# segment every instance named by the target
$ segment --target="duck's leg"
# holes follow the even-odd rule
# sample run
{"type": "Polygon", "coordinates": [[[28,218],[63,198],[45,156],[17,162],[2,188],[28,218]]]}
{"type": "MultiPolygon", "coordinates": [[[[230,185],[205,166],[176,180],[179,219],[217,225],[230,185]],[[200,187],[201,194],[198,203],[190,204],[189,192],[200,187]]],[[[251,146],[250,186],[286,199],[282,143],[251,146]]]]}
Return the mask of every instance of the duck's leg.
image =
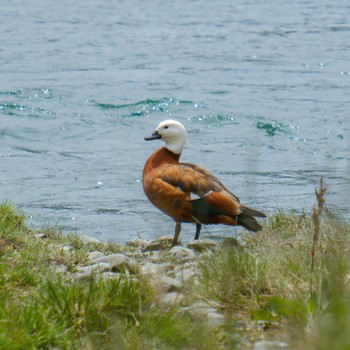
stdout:
{"type": "Polygon", "coordinates": [[[198,240],[199,238],[200,233],[202,225],[200,223],[196,223],[196,232],[194,240],[198,240]]]}
{"type": "Polygon", "coordinates": [[[172,246],[175,246],[177,244],[179,235],[181,231],[181,222],[176,222],[175,231],[174,240],[173,238],[172,246]]]}

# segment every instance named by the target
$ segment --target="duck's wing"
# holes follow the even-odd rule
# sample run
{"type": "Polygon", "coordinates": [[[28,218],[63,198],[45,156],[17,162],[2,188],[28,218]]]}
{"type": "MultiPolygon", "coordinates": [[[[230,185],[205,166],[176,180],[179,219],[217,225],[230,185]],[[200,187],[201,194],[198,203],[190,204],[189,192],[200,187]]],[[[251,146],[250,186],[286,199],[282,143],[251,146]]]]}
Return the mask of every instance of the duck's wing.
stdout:
{"type": "Polygon", "coordinates": [[[237,201],[238,203],[240,202],[239,198],[226,188],[224,184],[216,177],[208,171],[205,169],[195,164],[191,163],[179,163],[182,164],[184,166],[191,168],[197,172],[205,176],[206,178],[211,180],[216,186],[220,191],[224,191],[237,201]]]}
{"type": "Polygon", "coordinates": [[[194,215],[197,215],[201,217],[212,217],[222,215],[226,215],[232,217],[239,215],[242,211],[242,207],[237,197],[227,190],[220,180],[206,170],[192,163],[178,163],[180,164],[169,165],[162,170],[161,177],[163,181],[172,186],[178,190],[186,193],[190,202],[192,205],[194,215]]]}

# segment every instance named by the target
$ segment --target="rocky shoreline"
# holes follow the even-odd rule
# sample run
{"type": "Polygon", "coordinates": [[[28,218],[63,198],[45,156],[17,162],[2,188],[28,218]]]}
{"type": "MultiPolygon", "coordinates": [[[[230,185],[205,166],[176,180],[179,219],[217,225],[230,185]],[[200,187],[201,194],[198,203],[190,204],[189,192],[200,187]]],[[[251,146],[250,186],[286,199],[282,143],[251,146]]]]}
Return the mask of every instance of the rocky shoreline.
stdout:
{"type": "MultiPolygon", "coordinates": [[[[140,239],[128,242],[119,253],[106,254],[99,250],[95,250],[89,253],[85,264],[70,268],[64,264],[58,265],[55,269],[73,281],[88,281],[93,276],[105,279],[117,279],[125,275],[132,279],[147,278],[156,291],[157,302],[178,308],[188,312],[206,321],[208,325],[214,329],[224,326],[227,319],[224,309],[214,300],[203,300],[193,294],[193,287],[199,284],[199,263],[208,258],[214,250],[225,245],[237,244],[236,239],[226,240],[220,243],[206,239],[190,242],[187,247],[180,245],[171,248],[172,236],[165,236],[154,241],[148,242],[140,239]]],[[[241,338],[241,344],[246,344],[245,348],[259,350],[288,349],[286,342],[261,339],[252,343],[248,340],[241,338]]],[[[265,326],[256,322],[248,322],[242,318],[240,328],[253,327],[261,329],[265,326]]],[[[104,243],[88,236],[81,236],[82,241],[86,244],[93,243],[104,244],[104,243]]],[[[74,248],[67,245],[59,247],[66,252],[74,248]]]]}

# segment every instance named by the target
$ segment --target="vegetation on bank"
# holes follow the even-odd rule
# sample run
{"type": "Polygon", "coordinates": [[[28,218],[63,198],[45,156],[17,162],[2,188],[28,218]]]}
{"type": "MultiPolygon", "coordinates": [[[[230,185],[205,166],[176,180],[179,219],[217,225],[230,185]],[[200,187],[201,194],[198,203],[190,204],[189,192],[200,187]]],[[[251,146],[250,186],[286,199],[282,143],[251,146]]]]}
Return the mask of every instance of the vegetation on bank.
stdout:
{"type": "Polygon", "coordinates": [[[189,291],[185,301],[181,301],[179,305],[170,305],[159,302],[156,287],[144,276],[133,277],[127,273],[122,273],[117,279],[106,279],[93,274],[89,280],[75,280],[67,273],[60,272],[59,266],[64,265],[71,271],[86,263],[89,252],[99,250],[109,254],[133,248],[114,244],[84,243],[78,236],[62,234],[53,229],[31,230],[26,227],[24,216],[8,203],[0,204],[0,349],[224,349],[247,348],[259,339],[283,340],[291,349],[350,349],[350,256],[349,252],[350,226],[328,215],[324,206],[324,189],[322,184],[318,192],[317,203],[311,215],[279,212],[269,218],[261,233],[247,236],[241,241],[227,240],[217,246],[210,253],[201,255],[197,262],[198,276],[189,291]],[[202,317],[189,313],[184,305],[201,299],[216,306],[225,316],[225,323],[216,326],[208,324],[202,317]]]}

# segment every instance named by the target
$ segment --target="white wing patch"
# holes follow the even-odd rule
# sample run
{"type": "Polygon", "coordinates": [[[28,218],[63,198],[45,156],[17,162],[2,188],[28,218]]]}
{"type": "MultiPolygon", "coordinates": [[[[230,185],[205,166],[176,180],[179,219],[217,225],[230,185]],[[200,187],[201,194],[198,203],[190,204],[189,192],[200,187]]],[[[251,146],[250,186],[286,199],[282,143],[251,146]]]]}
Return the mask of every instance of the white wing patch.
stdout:
{"type": "Polygon", "coordinates": [[[201,198],[205,197],[209,195],[214,191],[211,190],[209,191],[202,196],[199,196],[198,194],[191,192],[190,195],[191,200],[197,200],[201,198]]]}

